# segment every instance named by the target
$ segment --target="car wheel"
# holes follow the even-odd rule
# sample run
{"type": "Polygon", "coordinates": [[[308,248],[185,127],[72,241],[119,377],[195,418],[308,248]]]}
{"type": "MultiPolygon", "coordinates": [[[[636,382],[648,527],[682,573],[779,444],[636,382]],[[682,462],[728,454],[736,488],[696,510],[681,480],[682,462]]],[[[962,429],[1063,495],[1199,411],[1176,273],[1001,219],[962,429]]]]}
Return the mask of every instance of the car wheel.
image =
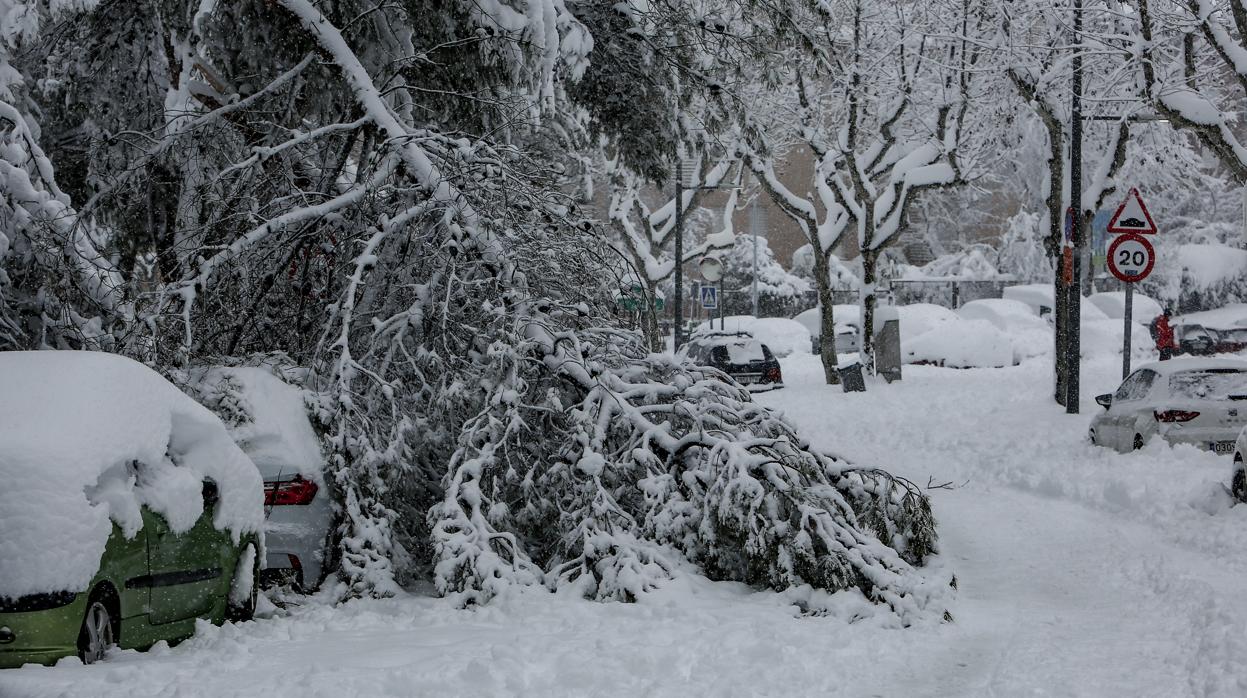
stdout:
{"type": "Polygon", "coordinates": [[[78,644],[79,656],[84,664],[92,664],[103,659],[107,651],[116,644],[115,626],[110,607],[105,598],[93,595],[90,601],[80,629],[78,644]]]}
{"type": "Polygon", "coordinates": [[[1098,445],[1096,439],[1096,433],[1094,429],[1089,429],[1088,434],[1089,442],[1093,445],[1098,445]]]}
{"type": "Polygon", "coordinates": [[[1133,450],[1139,450],[1143,448],[1145,444],[1145,442],[1142,436],[1137,433],[1134,437],[1133,446],[1133,450]]]}
{"type": "Polygon", "coordinates": [[[253,619],[257,606],[259,586],[259,565],[258,556],[254,544],[248,544],[239,557],[229,591],[226,619],[232,622],[241,622],[253,619]]]}
{"type": "Polygon", "coordinates": [[[1239,461],[1240,467],[1235,470],[1232,478],[1231,487],[1231,493],[1234,498],[1241,502],[1247,503],[1247,470],[1243,469],[1241,461],[1239,461]]]}

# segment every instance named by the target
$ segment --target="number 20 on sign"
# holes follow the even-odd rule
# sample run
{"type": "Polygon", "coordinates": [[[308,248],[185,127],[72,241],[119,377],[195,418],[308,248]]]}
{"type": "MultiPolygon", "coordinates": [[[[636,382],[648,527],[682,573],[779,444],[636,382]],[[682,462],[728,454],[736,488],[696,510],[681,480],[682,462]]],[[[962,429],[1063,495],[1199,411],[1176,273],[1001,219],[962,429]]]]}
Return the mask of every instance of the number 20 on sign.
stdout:
{"type": "Polygon", "coordinates": [[[1107,257],[1109,271],[1117,278],[1126,283],[1134,283],[1142,280],[1149,275],[1155,265],[1155,251],[1149,241],[1141,235],[1132,233],[1117,236],[1109,247],[1107,257]]]}

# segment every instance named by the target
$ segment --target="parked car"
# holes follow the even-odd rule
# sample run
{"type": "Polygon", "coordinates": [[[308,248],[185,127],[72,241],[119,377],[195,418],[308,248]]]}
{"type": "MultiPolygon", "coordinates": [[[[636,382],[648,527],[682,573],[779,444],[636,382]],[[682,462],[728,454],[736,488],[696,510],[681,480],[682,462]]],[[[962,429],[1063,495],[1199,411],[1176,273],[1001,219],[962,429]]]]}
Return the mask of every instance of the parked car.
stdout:
{"type": "Polygon", "coordinates": [[[1217,353],[1219,340],[1217,332],[1198,324],[1180,324],[1173,327],[1175,338],[1179,344],[1176,354],[1194,356],[1207,356],[1217,353]]]}
{"type": "Polygon", "coordinates": [[[87,664],[101,659],[112,646],[143,649],[159,641],[176,642],[193,634],[199,618],[219,624],[227,619],[246,620],[255,612],[260,564],[263,489],[258,471],[229,437],[219,419],[151,369],[128,359],[98,352],[0,352],[0,542],[0,669],[31,663],[51,664],[74,654],[87,664]]]}
{"type": "Polygon", "coordinates": [[[680,356],[700,365],[710,366],[724,372],[752,392],[783,388],[782,372],[778,361],[766,345],[745,333],[731,333],[707,332],[693,337],[688,343],[681,347],[680,356]]]}
{"type": "Polygon", "coordinates": [[[1223,359],[1178,358],[1142,366],[1129,375],[1114,393],[1097,396],[1096,401],[1106,409],[1092,419],[1089,435],[1093,443],[1124,452],[1140,448],[1155,435],[1173,444],[1186,443],[1221,454],[1234,453],[1236,441],[1247,422],[1247,362],[1223,359]]]}
{"type": "MultiPolygon", "coordinates": [[[[860,318],[860,307],[852,304],[833,305],[833,315],[835,326],[835,347],[837,353],[850,353],[859,351],[861,347],[860,318]]],[[[821,352],[821,307],[817,306],[797,315],[793,319],[805,326],[810,335],[813,353],[817,354],[821,352]]]]}
{"type": "Polygon", "coordinates": [[[297,591],[310,592],[318,587],[327,568],[325,563],[330,550],[334,513],[323,477],[325,462],[318,437],[308,419],[302,391],[279,377],[276,369],[256,367],[214,367],[193,372],[202,402],[225,416],[230,435],[256,466],[264,480],[264,503],[266,546],[266,568],[262,576],[263,585],[290,585],[297,591]]]}

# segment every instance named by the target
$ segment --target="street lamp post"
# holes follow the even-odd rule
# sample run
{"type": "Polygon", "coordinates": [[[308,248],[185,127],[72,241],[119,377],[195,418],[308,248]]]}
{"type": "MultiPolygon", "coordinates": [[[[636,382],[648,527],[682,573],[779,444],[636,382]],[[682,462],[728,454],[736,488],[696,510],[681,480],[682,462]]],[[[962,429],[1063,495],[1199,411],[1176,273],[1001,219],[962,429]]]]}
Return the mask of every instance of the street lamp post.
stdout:
{"type": "MultiPolygon", "coordinates": [[[[674,316],[673,351],[678,351],[683,342],[683,240],[683,198],[685,190],[710,190],[735,187],[725,187],[717,185],[697,185],[693,176],[695,170],[689,168],[686,162],[680,157],[676,167],[675,198],[674,287],[674,297],[673,310],[674,316]]],[[[722,303],[721,296],[718,303],[722,303]]]]}

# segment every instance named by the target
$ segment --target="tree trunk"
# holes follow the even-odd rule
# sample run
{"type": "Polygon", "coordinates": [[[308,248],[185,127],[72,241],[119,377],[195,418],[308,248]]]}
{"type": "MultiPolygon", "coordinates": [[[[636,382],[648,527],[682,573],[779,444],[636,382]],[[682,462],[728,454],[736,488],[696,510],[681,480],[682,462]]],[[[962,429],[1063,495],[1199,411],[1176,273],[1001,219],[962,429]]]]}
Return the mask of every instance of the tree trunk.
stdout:
{"type": "Polygon", "coordinates": [[[642,328],[646,342],[652,352],[660,352],[664,351],[664,337],[661,332],[656,304],[658,296],[657,282],[646,278],[642,296],[638,301],[642,304],[639,309],[641,318],[642,328]]]}
{"type": "Polygon", "coordinates": [[[877,265],[879,252],[877,250],[865,249],[861,251],[863,266],[863,273],[861,339],[861,362],[864,368],[873,373],[873,344],[874,312],[876,301],[875,293],[877,265]]]}
{"type": "Polygon", "coordinates": [[[838,385],[840,381],[837,369],[837,352],[835,344],[835,330],[833,313],[834,307],[829,266],[826,255],[815,252],[814,273],[820,311],[820,356],[824,371],[826,383],[830,385],[838,385]]]}

